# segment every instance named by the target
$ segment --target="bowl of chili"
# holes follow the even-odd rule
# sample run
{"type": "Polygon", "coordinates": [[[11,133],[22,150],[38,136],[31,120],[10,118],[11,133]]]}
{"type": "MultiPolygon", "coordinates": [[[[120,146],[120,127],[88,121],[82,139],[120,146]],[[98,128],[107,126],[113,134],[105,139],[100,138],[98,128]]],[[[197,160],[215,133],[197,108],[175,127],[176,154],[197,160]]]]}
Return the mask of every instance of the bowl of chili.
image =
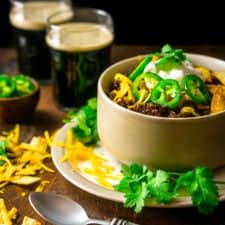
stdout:
{"type": "Polygon", "coordinates": [[[18,74],[11,76],[7,74],[0,74],[0,119],[4,122],[10,123],[11,122],[21,122],[29,120],[32,116],[38,103],[40,95],[40,87],[38,82],[30,77],[22,74],[18,74]]]}
{"type": "MultiPolygon", "coordinates": [[[[225,165],[225,110],[224,112],[225,102],[221,110],[211,113],[209,106],[214,96],[209,89],[213,86],[207,85],[197,76],[190,74],[182,79],[182,86],[175,79],[164,79],[160,76],[151,72],[142,73],[140,67],[150,60],[145,56],[137,56],[122,60],[112,65],[103,72],[100,77],[98,83],[98,130],[100,139],[102,143],[116,159],[124,163],[129,163],[134,162],[146,165],[150,168],[157,168],[176,171],[181,171],[193,168],[200,165],[216,168],[225,165]],[[125,85],[120,89],[126,92],[126,99],[118,104],[118,95],[111,96],[113,84],[115,79],[121,80],[125,79],[128,85],[125,85]],[[177,108],[181,110],[180,106],[184,101],[184,92],[190,102],[192,98],[192,105],[183,105],[196,111],[188,112],[188,116],[178,116],[177,108]],[[139,112],[134,110],[132,102],[127,108],[126,100],[130,101],[133,98],[141,103],[142,107],[139,112]],[[146,113],[149,109],[146,110],[144,102],[153,103],[152,113],[146,113]],[[148,83],[142,91],[139,83],[144,81],[148,83]],[[154,87],[149,95],[147,88],[154,84],[154,87]],[[153,114],[160,108],[160,114],[153,114]],[[127,86],[132,85],[132,93],[127,86]],[[140,76],[134,73],[139,70],[140,76]],[[127,73],[126,77],[120,76],[127,73]],[[131,78],[127,81],[129,74],[131,78]]],[[[207,68],[211,71],[225,71],[225,61],[215,58],[203,55],[193,54],[186,54],[189,60],[195,65],[201,65],[202,68],[207,68]]],[[[218,98],[222,99],[225,94],[223,92],[218,98]]],[[[214,101],[215,105],[219,102],[214,101]]]]}

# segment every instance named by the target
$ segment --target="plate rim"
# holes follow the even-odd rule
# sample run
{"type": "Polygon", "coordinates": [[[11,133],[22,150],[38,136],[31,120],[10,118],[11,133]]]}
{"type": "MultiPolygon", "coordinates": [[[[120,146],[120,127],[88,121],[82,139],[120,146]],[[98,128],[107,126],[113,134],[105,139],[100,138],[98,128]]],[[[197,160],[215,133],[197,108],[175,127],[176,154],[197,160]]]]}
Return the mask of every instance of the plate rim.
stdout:
{"type": "MultiPolygon", "coordinates": [[[[63,148],[58,146],[51,146],[51,150],[52,160],[56,168],[61,175],[68,181],[75,186],[88,193],[104,199],[110,200],[115,202],[124,203],[124,199],[123,194],[117,191],[108,189],[93,182],[81,174],[73,170],[68,162],[59,162],[63,155],[63,148]]],[[[171,202],[166,204],[153,202],[146,202],[145,207],[163,208],[176,208],[193,207],[192,200],[191,202],[191,197],[177,197],[171,202]]],[[[77,125],[77,121],[73,121],[66,124],[61,127],[58,131],[53,141],[65,141],[65,134],[67,130],[77,125]]],[[[219,202],[225,200],[225,189],[221,190],[223,191],[219,190],[219,202]]],[[[225,167],[218,169],[225,172],[225,167]]]]}

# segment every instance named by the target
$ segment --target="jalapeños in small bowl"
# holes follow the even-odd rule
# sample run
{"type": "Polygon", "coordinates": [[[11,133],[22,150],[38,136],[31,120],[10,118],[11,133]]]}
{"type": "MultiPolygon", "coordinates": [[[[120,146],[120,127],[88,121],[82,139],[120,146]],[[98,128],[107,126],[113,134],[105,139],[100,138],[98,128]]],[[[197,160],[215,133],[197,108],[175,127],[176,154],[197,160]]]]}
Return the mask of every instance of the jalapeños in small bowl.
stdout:
{"type": "MultiPolygon", "coordinates": [[[[216,168],[225,165],[225,140],[224,136],[225,132],[225,103],[224,101],[225,87],[222,83],[225,79],[225,61],[215,58],[207,56],[195,54],[185,54],[188,60],[187,65],[191,63],[200,69],[204,74],[204,79],[201,71],[197,75],[194,67],[189,67],[187,76],[179,72],[180,60],[184,58],[183,54],[180,50],[170,55],[176,55],[175,61],[172,56],[164,60],[154,67],[145,56],[132,57],[113,64],[102,73],[98,82],[98,102],[97,117],[99,137],[102,143],[112,154],[116,158],[125,163],[129,163],[134,162],[146,165],[151,168],[159,168],[169,170],[184,170],[193,168],[200,165],[208,166],[212,168],[216,168]],[[172,73],[171,77],[166,77],[170,68],[175,68],[178,73],[172,73]],[[219,72],[213,72],[218,78],[211,77],[212,71],[221,71],[219,72]],[[142,68],[146,68],[145,61],[149,65],[144,73],[142,68]],[[148,104],[154,105],[150,110],[146,105],[148,104]],[[163,69],[168,71],[158,73],[158,71],[163,69]],[[137,109],[135,105],[139,105],[139,111],[137,109]],[[117,78],[121,83],[115,82],[117,78]],[[152,70],[153,67],[158,69],[152,70]]],[[[150,55],[152,60],[156,63],[157,57],[150,55]]]]}
{"type": "Polygon", "coordinates": [[[30,95],[35,89],[35,85],[31,78],[22,74],[17,74],[13,76],[10,76],[6,74],[0,74],[0,98],[6,98],[23,96],[30,95]]]}
{"type": "Polygon", "coordinates": [[[0,74],[0,119],[5,122],[22,122],[30,119],[36,107],[39,100],[40,92],[40,88],[39,83],[30,77],[22,74],[18,74],[13,76],[10,76],[6,74],[0,74]]]}

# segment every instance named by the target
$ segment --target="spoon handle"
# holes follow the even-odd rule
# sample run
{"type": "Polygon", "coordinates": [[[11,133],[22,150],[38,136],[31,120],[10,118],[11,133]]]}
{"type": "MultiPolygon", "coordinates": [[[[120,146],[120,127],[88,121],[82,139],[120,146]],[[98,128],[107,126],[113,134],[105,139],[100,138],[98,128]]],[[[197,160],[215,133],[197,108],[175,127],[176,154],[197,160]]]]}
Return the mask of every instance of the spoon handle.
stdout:
{"type": "Polygon", "coordinates": [[[108,221],[95,219],[88,219],[88,222],[87,220],[85,224],[87,225],[92,224],[106,225],[110,225],[112,224],[108,221]]]}
{"type": "Polygon", "coordinates": [[[128,221],[123,219],[113,218],[110,224],[111,225],[138,225],[138,224],[131,222],[128,221]]]}

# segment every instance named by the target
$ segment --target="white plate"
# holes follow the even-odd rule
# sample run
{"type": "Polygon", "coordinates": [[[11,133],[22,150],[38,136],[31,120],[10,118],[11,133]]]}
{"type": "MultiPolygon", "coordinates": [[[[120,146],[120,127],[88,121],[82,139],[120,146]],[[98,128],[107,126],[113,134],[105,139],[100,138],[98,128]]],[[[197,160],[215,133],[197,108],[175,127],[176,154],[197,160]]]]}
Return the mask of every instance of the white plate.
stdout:
{"type": "MultiPolygon", "coordinates": [[[[61,147],[52,146],[51,150],[53,162],[58,171],[62,174],[62,176],[74,185],[87,192],[102,198],[107,199],[118,202],[123,202],[124,200],[122,193],[112,190],[106,188],[99,185],[88,175],[83,174],[73,171],[69,163],[67,162],[60,162],[60,160],[64,154],[64,149],[61,147]]],[[[163,204],[151,203],[145,205],[147,206],[164,208],[187,207],[192,206],[191,198],[187,197],[181,197],[183,198],[178,198],[168,204],[163,204]]],[[[121,164],[113,158],[107,150],[103,146],[99,145],[96,148],[96,150],[104,154],[104,155],[115,168],[118,172],[120,170],[121,164]]],[[[66,138],[66,131],[72,127],[76,126],[76,122],[72,122],[74,123],[69,123],[65,125],[61,128],[56,136],[54,141],[59,141],[64,142],[66,138]]],[[[225,180],[225,167],[215,170],[215,179],[220,180],[225,180]]],[[[225,201],[225,185],[221,185],[219,188],[219,201],[225,201]]]]}

